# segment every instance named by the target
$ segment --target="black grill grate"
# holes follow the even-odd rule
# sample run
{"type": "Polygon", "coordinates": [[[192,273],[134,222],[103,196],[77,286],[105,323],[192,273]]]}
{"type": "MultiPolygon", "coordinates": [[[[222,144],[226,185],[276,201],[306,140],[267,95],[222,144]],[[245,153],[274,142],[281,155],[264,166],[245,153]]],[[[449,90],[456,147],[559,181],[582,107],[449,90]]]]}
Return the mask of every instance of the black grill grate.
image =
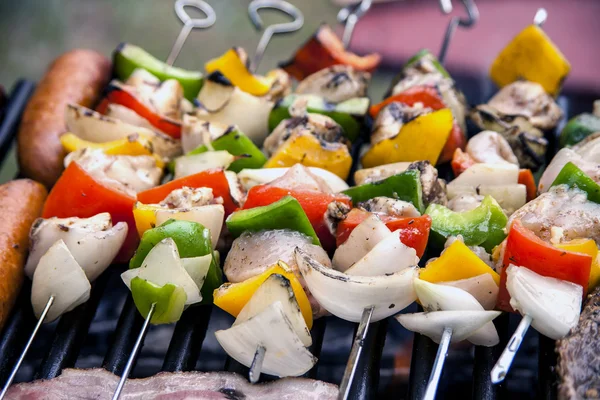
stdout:
{"type": "MultiPolygon", "coordinates": [[[[62,317],[59,322],[45,328],[35,340],[46,344],[31,349],[31,353],[25,364],[36,373],[18,380],[55,377],[65,368],[74,367],[86,345],[86,338],[96,314],[116,313],[121,300],[126,297],[105,352],[96,352],[95,357],[104,357],[101,365],[110,372],[121,375],[143,321],[126,290],[115,286],[121,283],[118,276],[125,266],[114,266],[94,284],[90,300],[62,317]]],[[[192,307],[184,312],[181,319],[172,330],[172,335],[161,369],[166,372],[195,370],[207,353],[203,348],[210,322],[223,316],[219,310],[204,305],[192,307]]],[[[316,321],[312,330],[313,338],[312,352],[321,359],[317,366],[307,373],[307,377],[339,382],[352,342],[352,326],[356,330],[357,325],[324,318],[316,321]],[[339,372],[324,371],[335,363],[334,358],[342,360],[339,372]],[[346,333],[324,341],[329,329],[346,333]]],[[[351,399],[370,399],[381,398],[380,372],[386,339],[390,334],[390,326],[396,321],[381,321],[370,326],[351,392],[351,399]]],[[[508,397],[511,378],[516,378],[517,372],[512,373],[505,385],[491,386],[489,372],[506,342],[516,316],[503,315],[495,321],[502,342],[494,348],[474,348],[472,366],[472,398],[494,400],[508,397]]],[[[35,323],[30,304],[30,285],[26,283],[0,340],[0,384],[4,383],[35,323]]],[[[407,394],[394,392],[394,397],[422,398],[438,346],[426,337],[416,334],[414,338],[411,367],[407,394]]],[[[0,129],[0,162],[5,159],[14,139],[21,114],[34,86],[31,82],[21,81],[13,88],[0,129]]],[[[556,386],[554,341],[539,337],[539,371],[528,371],[538,379],[537,397],[545,399],[556,399],[556,386]]],[[[469,99],[485,100],[494,92],[488,81],[459,78],[458,83],[465,91],[469,99]]],[[[576,96],[569,99],[561,98],[559,103],[572,115],[591,108],[593,96],[576,96]]],[[[221,369],[247,374],[247,368],[224,356],[221,369]]],[[[440,388],[439,398],[455,398],[453,393],[444,393],[444,383],[452,372],[447,365],[440,388]]],[[[93,343],[94,350],[101,349],[105,343],[93,343]]],[[[535,342],[538,335],[529,333],[535,342]]]]}

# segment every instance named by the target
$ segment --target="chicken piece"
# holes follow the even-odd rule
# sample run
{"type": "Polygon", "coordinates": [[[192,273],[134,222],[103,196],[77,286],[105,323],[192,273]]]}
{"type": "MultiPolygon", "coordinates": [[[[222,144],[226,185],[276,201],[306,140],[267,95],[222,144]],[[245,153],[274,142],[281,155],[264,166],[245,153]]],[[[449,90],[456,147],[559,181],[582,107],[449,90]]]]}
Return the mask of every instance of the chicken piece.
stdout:
{"type": "Polygon", "coordinates": [[[396,137],[399,133],[403,125],[411,121],[420,115],[426,114],[432,111],[430,108],[424,108],[421,104],[413,106],[409,106],[399,102],[392,102],[383,108],[379,113],[373,124],[373,130],[370,137],[371,145],[372,146],[379,142],[396,137]]]}
{"type": "Polygon", "coordinates": [[[420,178],[423,194],[423,199],[425,206],[426,206],[432,203],[443,205],[447,205],[448,199],[446,193],[446,183],[443,179],[439,179],[437,169],[428,161],[417,161],[409,165],[408,170],[418,170],[420,173],[420,178]]]}
{"type": "Polygon", "coordinates": [[[544,130],[551,129],[557,125],[563,114],[561,109],[551,96],[547,94],[542,86],[538,83],[526,81],[517,81],[503,88],[494,96],[490,100],[487,104],[505,116],[515,116],[520,115],[526,117],[534,127],[544,130]]]}
{"type": "Polygon", "coordinates": [[[421,215],[412,203],[396,199],[385,197],[376,197],[360,203],[359,202],[358,208],[374,213],[380,213],[395,217],[417,217],[421,215]]]}
{"type": "Polygon", "coordinates": [[[469,211],[479,206],[483,200],[485,196],[474,194],[467,194],[469,193],[459,195],[451,199],[448,203],[448,208],[456,212],[460,212],[469,211]]]}
{"type": "Polygon", "coordinates": [[[600,182],[600,166],[595,162],[584,159],[580,154],[569,148],[562,148],[555,156],[544,172],[539,181],[538,191],[542,193],[548,191],[556,178],[564,166],[569,162],[571,162],[592,178],[595,182],[600,182]]]}
{"type": "Polygon", "coordinates": [[[129,86],[133,87],[137,93],[137,97],[145,104],[150,106],[160,115],[176,120],[181,120],[182,116],[182,111],[181,102],[183,98],[183,88],[177,80],[171,79],[162,82],[156,77],[144,69],[138,68],[131,75],[125,83],[129,86]]]}
{"type": "Polygon", "coordinates": [[[486,130],[477,134],[470,139],[467,144],[466,151],[476,162],[492,164],[507,164],[505,163],[519,165],[518,160],[506,139],[496,131],[486,130]]]}
{"type": "Polygon", "coordinates": [[[292,83],[290,75],[281,68],[277,68],[268,72],[267,77],[274,80],[272,85],[269,91],[265,97],[272,102],[276,102],[283,98],[287,95],[291,93],[292,89],[292,83]]]}
{"type": "Polygon", "coordinates": [[[264,148],[269,156],[275,153],[283,143],[293,135],[297,133],[306,133],[306,131],[320,140],[327,143],[340,143],[348,145],[349,143],[345,136],[342,128],[334,120],[327,116],[319,114],[306,113],[306,103],[305,99],[298,99],[289,108],[292,118],[281,121],[269,136],[264,140],[264,148]]]}
{"type": "Polygon", "coordinates": [[[375,167],[364,169],[360,169],[355,172],[354,176],[355,184],[358,185],[380,181],[391,176],[398,174],[405,171],[410,166],[411,162],[396,162],[398,163],[386,164],[375,167]]]}
{"type": "Polygon", "coordinates": [[[283,188],[292,190],[311,191],[316,191],[324,193],[333,193],[333,191],[324,179],[311,172],[309,168],[299,163],[288,169],[284,175],[268,183],[269,186],[283,188]]]}
{"type": "Polygon", "coordinates": [[[354,70],[353,66],[345,65],[337,65],[323,69],[307,77],[299,83],[295,92],[299,94],[313,94],[321,96],[326,101],[334,103],[339,103],[353,98],[366,96],[368,84],[371,78],[371,74],[367,72],[354,70]]]}
{"type": "Polygon", "coordinates": [[[88,148],[84,148],[68,154],[65,158],[65,166],[67,166],[72,162],[76,162],[80,166],[97,181],[129,195],[135,197],[136,193],[153,188],[159,184],[163,171],[156,166],[156,160],[150,156],[139,156],[107,155],[101,150],[92,150],[88,148]]]}
{"type": "Polygon", "coordinates": [[[298,247],[309,254],[311,258],[316,260],[326,267],[331,268],[331,262],[326,252],[319,246],[313,245],[310,238],[298,232],[287,230],[269,230],[257,232],[246,232],[234,240],[231,249],[226,257],[223,270],[228,280],[233,283],[240,282],[260,274],[281,260],[290,266],[300,281],[309,298],[315,317],[323,316],[326,312],[312,297],[297,266],[294,255],[294,249],[298,247]]]}
{"type": "Polygon", "coordinates": [[[162,201],[159,204],[164,207],[171,209],[183,209],[203,206],[211,204],[222,204],[224,200],[220,197],[214,199],[212,188],[198,188],[182,187],[182,188],[174,190],[162,201]]]}
{"type": "Polygon", "coordinates": [[[519,218],[525,227],[531,230],[539,237],[549,243],[552,238],[556,239],[557,227],[562,229],[562,235],[561,242],[568,241],[579,238],[590,238],[600,245],[600,205],[589,201],[585,192],[575,189],[570,189],[565,185],[559,185],[542,194],[513,213],[509,219],[507,226],[511,225],[512,221],[519,218]]]}
{"type": "Polygon", "coordinates": [[[189,115],[185,114],[183,118],[182,129],[181,142],[184,153],[187,153],[202,145],[205,145],[234,130],[236,127],[232,125],[221,124],[216,122],[209,122],[201,119],[194,115],[189,115]]]}

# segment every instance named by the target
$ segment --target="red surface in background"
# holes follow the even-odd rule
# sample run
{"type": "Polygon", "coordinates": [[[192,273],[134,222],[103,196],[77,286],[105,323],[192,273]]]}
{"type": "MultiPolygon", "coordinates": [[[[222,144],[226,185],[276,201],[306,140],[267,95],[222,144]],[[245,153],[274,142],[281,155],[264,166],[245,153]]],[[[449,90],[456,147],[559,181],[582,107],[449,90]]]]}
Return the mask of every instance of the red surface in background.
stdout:
{"type": "MultiPolygon", "coordinates": [[[[531,23],[538,8],[543,6],[548,12],[548,18],[543,28],[565,55],[572,65],[571,73],[565,82],[565,87],[586,92],[600,92],[600,77],[598,73],[600,62],[600,48],[597,43],[600,33],[598,18],[600,14],[600,0],[475,0],[480,12],[480,19],[472,29],[458,28],[449,47],[446,63],[451,72],[463,71],[470,74],[487,74],[492,61],[499,52],[518,32],[531,23]]],[[[376,51],[382,54],[384,64],[398,66],[421,48],[428,48],[438,54],[450,15],[466,16],[462,1],[453,1],[454,11],[448,16],[442,14],[437,1],[406,0],[398,2],[374,4],[369,12],[356,26],[351,46],[352,50],[360,54],[376,51]]]]}

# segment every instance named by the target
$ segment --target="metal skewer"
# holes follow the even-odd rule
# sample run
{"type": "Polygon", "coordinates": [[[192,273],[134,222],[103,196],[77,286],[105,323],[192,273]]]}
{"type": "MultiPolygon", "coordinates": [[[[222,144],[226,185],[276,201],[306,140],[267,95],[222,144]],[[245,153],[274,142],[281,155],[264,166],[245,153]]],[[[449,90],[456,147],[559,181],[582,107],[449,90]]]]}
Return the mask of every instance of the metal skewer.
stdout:
{"type": "Polygon", "coordinates": [[[338,22],[344,24],[344,30],[342,36],[342,41],[344,49],[348,48],[351,41],[354,29],[357,23],[368,11],[371,8],[372,0],[361,0],[359,4],[346,6],[340,10],[337,16],[338,22]]]}
{"type": "Polygon", "coordinates": [[[17,362],[11,371],[11,373],[4,386],[0,395],[0,400],[4,398],[16,375],[21,365],[25,358],[27,353],[33,342],[50,309],[54,302],[56,296],[50,296],[43,311],[42,312],[39,319],[26,344],[17,362]]]}
{"type": "Polygon", "coordinates": [[[365,339],[368,332],[369,326],[374,310],[374,306],[369,307],[364,309],[354,340],[349,359],[345,369],[343,378],[339,388],[338,400],[344,400],[348,399],[351,383],[354,377],[360,356],[362,352],[365,339]]]}
{"type": "Polygon", "coordinates": [[[253,0],[248,7],[249,16],[256,29],[261,30],[264,26],[261,18],[258,12],[261,9],[272,9],[280,11],[292,17],[294,21],[271,25],[266,28],[262,36],[256,49],[255,54],[249,70],[256,71],[264,55],[264,53],[273,35],[294,32],[302,28],[304,21],[304,17],[301,11],[293,5],[283,0],[253,0]]]}
{"type": "Polygon", "coordinates": [[[175,4],[175,12],[183,24],[184,24],[173,46],[167,59],[166,64],[172,66],[179,54],[185,42],[191,31],[195,28],[207,28],[213,25],[216,20],[216,15],[214,10],[207,2],[200,0],[177,0],[175,4]],[[197,8],[205,14],[206,14],[206,18],[191,18],[185,10],[185,6],[197,8]]]}
{"type": "Polygon", "coordinates": [[[427,386],[423,400],[431,400],[435,399],[438,386],[445,361],[446,360],[449,346],[452,336],[452,329],[448,327],[444,329],[439,345],[433,367],[427,386]]]}
{"type": "MultiPolygon", "coordinates": [[[[450,42],[458,26],[469,28],[475,24],[479,18],[479,12],[474,0],[461,0],[467,12],[467,18],[457,17],[459,16],[452,17],[447,27],[441,49],[438,58],[439,62],[443,64],[445,60],[450,42]]],[[[446,2],[450,3],[450,0],[440,0],[441,7],[444,13],[450,12],[452,9],[452,5],[448,8],[446,2]]]]}
{"type": "Polygon", "coordinates": [[[503,381],[507,374],[519,348],[532,321],[532,317],[528,315],[525,315],[512,336],[507,346],[504,350],[491,372],[491,380],[493,384],[497,384],[503,381]]]}
{"type": "Polygon", "coordinates": [[[152,303],[150,309],[135,343],[120,380],[112,398],[112,400],[118,400],[126,382],[140,349],[147,332],[150,322],[155,310],[156,303],[152,303]]]}

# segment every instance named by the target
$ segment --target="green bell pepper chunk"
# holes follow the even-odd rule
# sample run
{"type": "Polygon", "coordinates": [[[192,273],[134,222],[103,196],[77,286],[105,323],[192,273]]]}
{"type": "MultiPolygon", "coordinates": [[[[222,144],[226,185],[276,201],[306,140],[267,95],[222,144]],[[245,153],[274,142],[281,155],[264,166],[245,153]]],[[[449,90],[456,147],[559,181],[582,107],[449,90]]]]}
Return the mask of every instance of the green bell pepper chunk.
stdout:
{"type": "Polygon", "coordinates": [[[167,65],[150,54],[140,47],[127,43],[121,43],[116,49],[113,56],[114,75],[120,80],[125,81],[132,74],[135,69],[140,68],[144,69],[156,76],[162,81],[170,79],[174,79],[180,82],[183,88],[185,98],[192,102],[196,98],[203,84],[203,74],[198,71],[191,71],[167,65]]]}
{"type": "MultiPolygon", "coordinates": [[[[156,227],[148,230],[143,234],[138,248],[130,262],[129,269],[141,267],[143,261],[154,246],[164,239],[169,237],[173,239],[178,249],[181,258],[189,258],[202,256],[213,253],[211,239],[210,230],[198,223],[189,221],[177,220],[171,219],[156,227]]],[[[201,289],[203,299],[201,304],[205,304],[212,303],[214,289],[218,287],[222,284],[222,272],[214,256],[204,284],[201,289]]]]}
{"type": "Polygon", "coordinates": [[[414,66],[418,62],[425,58],[429,58],[433,65],[444,77],[449,78],[451,77],[447,71],[441,64],[437,58],[427,49],[422,49],[409,59],[403,68],[403,71],[414,66]]]}
{"type": "MultiPolygon", "coordinates": [[[[235,156],[241,157],[233,162],[227,169],[237,173],[246,168],[253,169],[262,168],[267,159],[263,152],[244,134],[239,131],[235,130],[226,133],[210,143],[214,150],[224,150],[235,156]]],[[[210,150],[206,145],[202,145],[187,153],[186,155],[202,154],[210,150]]]]}
{"type": "Polygon", "coordinates": [[[424,209],[423,195],[420,177],[420,172],[416,170],[408,170],[403,172],[389,177],[381,181],[364,184],[347,189],[343,193],[351,197],[353,204],[356,204],[380,196],[392,198],[410,202],[422,213],[424,209]]]}
{"type": "Polygon", "coordinates": [[[134,277],[131,282],[131,292],[136,307],[142,316],[147,316],[151,308],[152,304],[155,304],[155,309],[150,321],[153,324],[167,324],[177,322],[180,318],[184,308],[187,297],[185,291],[182,287],[172,284],[167,284],[163,286],[158,286],[153,283],[138,277],[134,277]]]}
{"type": "Polygon", "coordinates": [[[320,245],[320,242],[309,220],[299,202],[294,198],[290,196],[286,196],[270,205],[237,211],[233,213],[227,218],[226,223],[229,232],[233,237],[237,237],[247,230],[252,232],[264,230],[287,229],[293,230],[302,233],[311,238],[314,245],[320,245]]]}
{"type": "Polygon", "coordinates": [[[600,131],[600,118],[592,114],[584,113],[570,119],[561,132],[559,139],[560,147],[572,146],[578,143],[591,134],[600,131]]]}
{"type": "Polygon", "coordinates": [[[272,132],[281,121],[290,118],[289,108],[296,99],[300,97],[307,99],[307,111],[328,116],[341,126],[347,139],[353,142],[359,137],[362,123],[362,119],[368,112],[370,101],[367,97],[359,98],[353,98],[338,104],[331,103],[316,95],[305,95],[291,94],[284,98],[274,106],[269,116],[269,128],[272,132]]]}
{"type": "Polygon", "coordinates": [[[565,184],[572,188],[576,188],[587,193],[588,200],[596,203],[600,203],[600,185],[579,168],[573,162],[568,162],[561,170],[555,179],[551,186],[555,186],[565,184]]]}
{"type": "Polygon", "coordinates": [[[430,238],[435,246],[442,247],[448,237],[462,235],[466,245],[484,247],[486,251],[491,252],[493,248],[502,242],[506,236],[504,229],[508,221],[508,219],[504,212],[497,202],[490,196],[486,196],[480,205],[473,210],[462,212],[455,212],[444,206],[437,204],[430,204],[425,213],[429,215],[432,219],[430,238]]]}

